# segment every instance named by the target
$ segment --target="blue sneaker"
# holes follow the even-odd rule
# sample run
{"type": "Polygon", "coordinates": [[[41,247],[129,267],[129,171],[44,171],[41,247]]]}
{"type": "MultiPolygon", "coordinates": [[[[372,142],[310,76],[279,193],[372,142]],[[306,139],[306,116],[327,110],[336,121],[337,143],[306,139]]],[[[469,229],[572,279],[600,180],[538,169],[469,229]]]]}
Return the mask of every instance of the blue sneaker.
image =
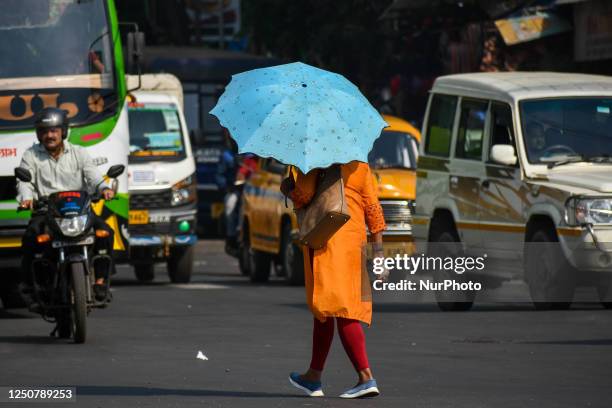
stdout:
{"type": "Polygon", "coordinates": [[[348,390],[341,394],[339,398],[345,398],[350,399],[355,398],[374,397],[380,394],[375,378],[366,382],[348,390]]]}
{"type": "Polygon", "coordinates": [[[322,385],[320,381],[318,382],[312,382],[306,381],[300,378],[300,373],[292,372],[289,377],[290,383],[297,388],[305,392],[308,396],[313,397],[320,397],[324,396],[322,389],[322,385]]]}

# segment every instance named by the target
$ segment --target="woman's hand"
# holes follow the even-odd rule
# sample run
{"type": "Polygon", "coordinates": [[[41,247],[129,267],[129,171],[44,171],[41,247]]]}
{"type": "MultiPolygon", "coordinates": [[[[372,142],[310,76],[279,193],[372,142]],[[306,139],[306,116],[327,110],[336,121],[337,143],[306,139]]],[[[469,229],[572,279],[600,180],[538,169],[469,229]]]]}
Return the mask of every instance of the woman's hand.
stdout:
{"type": "MultiPolygon", "coordinates": [[[[381,266],[382,268],[382,272],[375,274],[376,276],[376,280],[382,281],[383,282],[387,282],[389,278],[390,272],[384,265],[384,260],[381,266]]],[[[385,259],[384,251],[380,250],[376,250],[374,253],[374,258],[380,258],[385,259]]]]}
{"type": "MultiPolygon", "coordinates": [[[[379,232],[372,234],[372,245],[374,256],[374,258],[381,258],[384,260],[385,257],[383,247],[382,232],[379,232]]],[[[376,274],[376,280],[381,280],[379,281],[385,282],[389,279],[390,271],[384,266],[384,262],[383,260],[383,270],[380,274],[376,274]]]]}

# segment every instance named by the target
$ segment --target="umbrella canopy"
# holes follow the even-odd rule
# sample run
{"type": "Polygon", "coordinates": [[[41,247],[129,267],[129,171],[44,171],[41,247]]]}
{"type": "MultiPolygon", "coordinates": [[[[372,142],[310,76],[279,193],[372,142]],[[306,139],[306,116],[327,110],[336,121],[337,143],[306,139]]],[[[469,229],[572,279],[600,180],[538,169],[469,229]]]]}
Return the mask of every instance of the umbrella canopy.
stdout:
{"type": "Polygon", "coordinates": [[[298,62],[253,70],[235,75],[211,112],[229,132],[238,145],[240,153],[250,152],[262,157],[272,157],[286,164],[295,165],[305,173],[314,168],[324,168],[336,163],[347,163],[354,160],[367,162],[367,155],[376,139],[387,125],[380,115],[355,86],[343,76],[298,62]]]}

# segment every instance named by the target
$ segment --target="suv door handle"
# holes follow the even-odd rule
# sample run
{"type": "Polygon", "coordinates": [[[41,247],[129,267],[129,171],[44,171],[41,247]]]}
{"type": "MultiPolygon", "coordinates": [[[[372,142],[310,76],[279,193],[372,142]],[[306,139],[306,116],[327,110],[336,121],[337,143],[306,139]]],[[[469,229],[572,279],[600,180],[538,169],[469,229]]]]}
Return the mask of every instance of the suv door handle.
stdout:
{"type": "Polygon", "coordinates": [[[481,184],[482,188],[488,189],[490,186],[490,181],[488,180],[483,180],[481,184]]]}

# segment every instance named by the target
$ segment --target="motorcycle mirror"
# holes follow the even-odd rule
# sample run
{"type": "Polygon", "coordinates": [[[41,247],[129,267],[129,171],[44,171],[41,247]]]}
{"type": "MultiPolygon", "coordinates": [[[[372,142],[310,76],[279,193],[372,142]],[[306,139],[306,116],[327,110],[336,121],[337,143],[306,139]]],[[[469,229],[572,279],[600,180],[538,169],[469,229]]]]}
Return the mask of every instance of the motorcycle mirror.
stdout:
{"type": "Polygon", "coordinates": [[[107,176],[110,178],[116,178],[123,173],[125,169],[125,165],[112,165],[107,172],[107,176]]]}
{"type": "Polygon", "coordinates": [[[32,178],[32,176],[29,170],[19,167],[18,167],[14,169],[14,171],[15,177],[19,180],[23,182],[31,182],[32,178]]]}

